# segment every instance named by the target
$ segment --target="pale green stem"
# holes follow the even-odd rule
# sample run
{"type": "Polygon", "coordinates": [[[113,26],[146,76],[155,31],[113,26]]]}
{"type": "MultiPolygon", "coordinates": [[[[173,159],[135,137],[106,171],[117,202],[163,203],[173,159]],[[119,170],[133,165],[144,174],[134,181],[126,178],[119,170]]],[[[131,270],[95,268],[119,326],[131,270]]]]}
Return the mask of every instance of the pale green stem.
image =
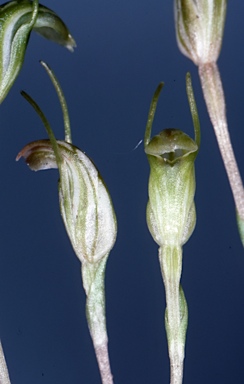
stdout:
{"type": "Polygon", "coordinates": [[[6,361],[4,356],[4,352],[3,351],[1,341],[0,344],[0,384],[11,384],[8,372],[6,361]]]}
{"type": "Polygon", "coordinates": [[[224,93],[220,76],[217,65],[216,63],[207,63],[199,66],[199,74],[206,103],[209,115],[215,132],[219,147],[226,170],[232,191],[235,203],[237,212],[242,221],[244,220],[244,192],[241,178],[236,161],[230,138],[228,128],[226,115],[225,100],[224,93]]]}
{"type": "Polygon", "coordinates": [[[104,279],[105,271],[108,254],[95,264],[85,262],[87,261],[82,262],[82,273],[83,285],[87,295],[86,310],[87,319],[90,332],[93,342],[95,352],[103,384],[113,384],[113,377],[111,371],[108,350],[108,340],[106,326],[104,279]]]}
{"type": "Polygon", "coordinates": [[[184,348],[185,342],[185,336],[187,324],[187,308],[185,299],[182,300],[183,291],[180,291],[180,281],[182,266],[182,250],[180,246],[170,245],[165,245],[159,248],[159,257],[162,275],[165,287],[166,301],[165,324],[168,342],[168,346],[170,362],[170,384],[181,384],[183,379],[184,348]]]}

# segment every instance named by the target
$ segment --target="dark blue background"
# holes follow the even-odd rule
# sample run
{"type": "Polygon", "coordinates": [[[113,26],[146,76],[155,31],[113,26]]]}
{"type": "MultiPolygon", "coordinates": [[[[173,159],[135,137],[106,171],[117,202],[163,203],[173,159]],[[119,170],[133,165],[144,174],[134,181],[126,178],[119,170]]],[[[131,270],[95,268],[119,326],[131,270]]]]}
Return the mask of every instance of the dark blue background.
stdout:
{"type": "MultiPolygon", "coordinates": [[[[41,106],[49,119],[57,138],[63,139],[62,113],[55,93],[48,77],[38,62],[41,58],[52,67],[60,81],[66,96],[69,108],[74,142],[94,160],[109,188],[114,204],[118,221],[118,238],[109,258],[106,275],[107,322],[112,370],[115,384],[148,384],[169,383],[169,365],[164,325],[165,297],[157,255],[157,247],[147,230],[145,214],[149,168],[142,145],[132,150],[143,137],[151,97],[159,81],[165,81],[165,87],[161,95],[153,130],[154,134],[167,127],[178,128],[193,136],[193,129],[185,91],[185,73],[191,71],[202,127],[202,145],[196,164],[197,190],[196,194],[197,226],[193,235],[184,248],[182,284],[189,306],[189,323],[187,335],[184,382],[188,384],[242,383],[244,375],[243,353],[244,337],[244,254],[237,232],[233,200],[215,138],[204,104],[196,67],[180,53],[176,44],[173,17],[173,2],[161,0],[93,0],[73,1],[47,0],[45,5],[56,11],[67,23],[77,43],[77,49],[73,54],[33,33],[30,40],[22,72],[0,110],[1,133],[0,190],[0,332],[10,373],[12,384],[95,384],[101,382],[85,317],[85,298],[80,275],[80,264],[73,251],[66,235],[59,211],[57,187],[58,171],[32,173],[23,162],[15,163],[15,156],[27,142],[47,137],[38,117],[19,93],[22,88],[32,95],[41,106]]],[[[243,144],[244,140],[243,73],[244,58],[243,37],[243,21],[244,3],[232,0],[229,4],[223,45],[219,65],[226,94],[229,127],[237,159],[244,177],[243,144]]]]}

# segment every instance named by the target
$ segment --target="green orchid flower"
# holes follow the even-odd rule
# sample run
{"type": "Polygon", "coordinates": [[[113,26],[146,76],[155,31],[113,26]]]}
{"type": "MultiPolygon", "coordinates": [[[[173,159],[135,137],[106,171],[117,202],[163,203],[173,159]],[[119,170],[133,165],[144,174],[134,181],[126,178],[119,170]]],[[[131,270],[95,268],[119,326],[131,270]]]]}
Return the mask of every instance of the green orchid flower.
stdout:
{"type": "Polygon", "coordinates": [[[151,131],[158,98],[164,83],[160,83],[154,95],[150,108],[144,142],[145,150],[150,166],[149,184],[148,188],[149,200],[147,206],[147,222],[150,233],[159,246],[159,258],[163,280],[165,287],[167,308],[165,314],[165,323],[171,368],[171,384],[182,384],[183,374],[184,349],[188,318],[187,303],[180,282],[182,267],[182,246],[190,237],[194,229],[196,221],[196,216],[194,199],[195,191],[195,178],[194,163],[200,146],[200,128],[196,106],[189,73],[187,76],[187,92],[195,130],[195,141],[178,129],[165,129],[151,139],[151,131]]]}
{"type": "Polygon", "coordinates": [[[111,199],[106,186],[99,172],[93,162],[87,155],[72,144],[67,106],[62,91],[56,78],[48,66],[42,62],[50,77],[57,91],[63,109],[65,132],[65,140],[56,140],[47,119],[32,98],[24,92],[21,93],[31,104],[40,116],[45,126],[50,140],[41,140],[31,143],[24,147],[18,155],[17,160],[23,157],[30,168],[35,171],[58,168],[60,177],[59,184],[59,197],[61,214],[69,237],[74,250],[81,263],[83,285],[87,296],[86,311],[90,333],[92,338],[103,383],[109,384],[113,383],[107,348],[108,341],[106,327],[104,281],[106,263],[110,252],[115,242],[117,233],[117,223],[111,199]]]}

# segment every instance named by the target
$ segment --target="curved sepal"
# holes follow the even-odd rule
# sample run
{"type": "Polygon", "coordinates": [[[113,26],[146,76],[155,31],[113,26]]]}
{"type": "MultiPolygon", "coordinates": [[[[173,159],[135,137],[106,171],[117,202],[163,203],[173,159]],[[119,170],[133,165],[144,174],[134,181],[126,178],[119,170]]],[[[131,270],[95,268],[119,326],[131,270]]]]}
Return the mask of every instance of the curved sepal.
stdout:
{"type": "Polygon", "coordinates": [[[68,28],[59,16],[55,12],[48,8],[42,5],[39,6],[38,16],[34,25],[33,30],[47,39],[59,44],[63,46],[72,52],[73,52],[75,47],[76,47],[76,43],[74,39],[70,33],[68,28]]]}
{"type": "Polygon", "coordinates": [[[12,1],[0,6],[0,103],[4,100],[12,86],[20,71],[23,64],[26,50],[30,34],[33,28],[39,33],[47,38],[60,44],[72,51],[75,46],[75,42],[68,29],[60,18],[51,10],[41,5],[38,5],[38,0],[31,1],[27,0],[21,0],[19,1],[12,1]]]}

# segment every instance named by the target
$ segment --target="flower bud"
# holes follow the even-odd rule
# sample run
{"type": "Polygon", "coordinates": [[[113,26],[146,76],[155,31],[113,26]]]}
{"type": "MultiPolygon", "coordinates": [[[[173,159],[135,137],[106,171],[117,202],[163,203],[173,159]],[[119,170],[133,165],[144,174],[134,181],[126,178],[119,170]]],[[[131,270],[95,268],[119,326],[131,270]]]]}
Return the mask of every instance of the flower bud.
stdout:
{"type": "Polygon", "coordinates": [[[0,103],[4,100],[13,84],[20,71],[23,64],[30,33],[33,28],[39,33],[47,38],[60,44],[72,51],[75,44],[75,42],[62,20],[51,10],[41,5],[38,6],[38,1],[21,0],[19,1],[11,1],[5,4],[0,7],[0,103]]]}
{"type": "Polygon", "coordinates": [[[197,65],[213,62],[217,62],[221,47],[225,21],[227,3],[226,0],[175,0],[174,3],[175,19],[176,33],[178,45],[182,53],[192,60],[197,65]]]}

